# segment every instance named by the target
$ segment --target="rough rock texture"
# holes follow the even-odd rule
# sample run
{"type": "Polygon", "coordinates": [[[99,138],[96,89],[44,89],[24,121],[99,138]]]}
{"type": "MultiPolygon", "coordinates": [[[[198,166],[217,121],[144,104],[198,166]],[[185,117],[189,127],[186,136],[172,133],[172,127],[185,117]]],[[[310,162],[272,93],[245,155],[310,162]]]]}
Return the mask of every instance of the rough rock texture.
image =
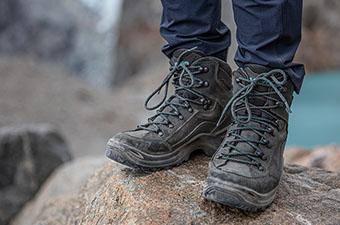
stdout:
{"type": "Polygon", "coordinates": [[[17,215],[15,219],[11,224],[14,225],[28,225],[33,224],[36,218],[42,210],[46,201],[57,201],[62,198],[68,198],[79,194],[79,192],[89,177],[99,168],[103,166],[106,161],[105,157],[83,157],[64,164],[54,171],[52,175],[48,179],[41,188],[39,192],[33,200],[26,204],[22,211],[17,215]]]}
{"type": "Polygon", "coordinates": [[[71,156],[68,148],[62,136],[53,128],[47,125],[33,125],[31,126],[12,128],[1,128],[0,131],[0,225],[6,224],[22,207],[28,200],[30,200],[39,189],[41,185],[56,167],[65,162],[70,160],[71,156]]]}
{"type": "Polygon", "coordinates": [[[98,170],[83,188],[79,195],[51,201],[47,201],[40,214],[36,219],[34,224],[97,224],[101,225],[108,224],[240,224],[300,224],[304,225],[311,224],[340,224],[340,174],[328,172],[318,169],[308,169],[304,167],[290,165],[285,168],[285,174],[276,198],[272,206],[262,213],[250,214],[209,202],[203,200],[200,195],[207,170],[208,159],[202,156],[195,156],[193,160],[179,167],[166,171],[157,172],[149,175],[136,173],[113,163],[108,163],[98,170]]]}
{"type": "Polygon", "coordinates": [[[315,167],[330,171],[340,172],[340,146],[326,146],[324,147],[318,147],[314,149],[290,148],[285,151],[285,163],[292,163],[308,167],[315,167]]]}
{"type": "Polygon", "coordinates": [[[114,1],[90,1],[94,3],[85,4],[88,1],[76,0],[71,1],[67,0],[2,0],[0,3],[0,55],[9,54],[14,55],[29,54],[40,60],[58,64],[69,70],[73,74],[80,76],[94,84],[101,85],[109,85],[108,81],[112,79],[113,53],[115,42],[115,20],[114,1]]]}

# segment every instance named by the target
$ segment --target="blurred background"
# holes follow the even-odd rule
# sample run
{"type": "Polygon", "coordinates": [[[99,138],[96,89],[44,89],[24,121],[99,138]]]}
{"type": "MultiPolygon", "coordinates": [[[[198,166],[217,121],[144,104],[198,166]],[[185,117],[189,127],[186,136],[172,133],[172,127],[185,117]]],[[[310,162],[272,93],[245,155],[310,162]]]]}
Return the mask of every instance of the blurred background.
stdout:
{"type": "MultiPolygon", "coordinates": [[[[135,127],[147,114],[143,107],[145,99],[161,81],[168,69],[167,60],[159,51],[164,43],[159,34],[159,24],[161,13],[161,5],[159,0],[147,0],[141,1],[123,0],[0,0],[0,7],[0,186],[0,192],[6,190],[7,195],[20,176],[37,176],[34,168],[49,167],[44,174],[32,183],[29,196],[24,196],[22,202],[28,201],[38,189],[45,178],[61,163],[86,156],[103,156],[106,140],[117,132],[135,127]],[[22,169],[22,174],[18,173],[18,167],[22,169]],[[27,145],[26,136],[30,137],[27,145]]],[[[337,145],[340,140],[340,2],[336,0],[305,0],[303,18],[303,40],[296,56],[297,61],[305,63],[308,72],[300,95],[296,96],[292,110],[288,146],[294,153],[289,159],[302,155],[296,153],[313,149],[317,152],[331,152],[339,157],[337,145]]],[[[235,35],[235,26],[229,1],[223,1],[223,19],[235,35]]],[[[234,69],[233,57],[236,49],[235,37],[229,52],[229,62],[234,69]]],[[[16,214],[23,204],[13,207],[12,214],[16,214]]]]}

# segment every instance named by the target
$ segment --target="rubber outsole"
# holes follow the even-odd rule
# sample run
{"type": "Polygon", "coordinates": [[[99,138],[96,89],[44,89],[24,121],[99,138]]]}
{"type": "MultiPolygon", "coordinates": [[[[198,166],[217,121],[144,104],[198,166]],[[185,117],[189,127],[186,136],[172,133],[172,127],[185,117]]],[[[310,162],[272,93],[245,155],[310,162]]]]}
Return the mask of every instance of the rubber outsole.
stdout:
{"type": "Polygon", "coordinates": [[[230,207],[239,209],[248,212],[253,212],[253,213],[265,210],[265,209],[271,205],[275,197],[277,187],[273,190],[267,193],[259,193],[251,189],[239,185],[224,181],[220,181],[215,178],[209,178],[208,176],[207,184],[203,191],[202,195],[205,199],[219,203],[230,207]]]}
{"type": "Polygon", "coordinates": [[[190,157],[184,158],[181,160],[176,164],[168,165],[169,166],[155,167],[150,167],[142,166],[137,164],[133,161],[124,155],[125,154],[116,150],[111,149],[107,148],[109,149],[106,149],[106,156],[112,160],[130,168],[136,170],[147,173],[154,172],[161,170],[171,169],[172,168],[178,166],[187,161],[188,161],[190,157]]]}
{"type": "Polygon", "coordinates": [[[138,153],[138,149],[129,149],[133,147],[131,147],[118,142],[111,138],[108,143],[106,149],[106,156],[110,159],[114,161],[129,167],[133,169],[145,172],[153,172],[166,169],[170,169],[174,167],[178,166],[189,160],[192,153],[199,151],[201,151],[206,155],[210,157],[215,153],[218,147],[214,145],[212,147],[211,143],[217,143],[215,142],[209,142],[209,139],[210,138],[219,138],[221,143],[223,139],[223,135],[220,135],[216,137],[206,137],[204,140],[198,141],[194,141],[177,149],[176,151],[170,154],[162,156],[163,155],[155,155],[155,156],[148,154],[147,156],[148,160],[140,158],[144,157],[138,157],[138,154],[147,154],[140,151],[138,153]],[[208,138],[208,140],[205,139],[208,138]]]}

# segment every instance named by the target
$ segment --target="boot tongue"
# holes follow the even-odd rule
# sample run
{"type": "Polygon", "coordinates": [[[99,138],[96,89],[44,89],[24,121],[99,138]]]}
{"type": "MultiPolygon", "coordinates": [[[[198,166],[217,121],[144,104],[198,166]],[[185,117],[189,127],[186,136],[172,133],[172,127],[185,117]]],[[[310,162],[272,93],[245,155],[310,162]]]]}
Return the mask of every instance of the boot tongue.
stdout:
{"type": "MultiPolygon", "coordinates": [[[[270,69],[266,67],[258,65],[252,64],[247,64],[244,68],[244,72],[239,71],[235,73],[235,75],[234,79],[237,79],[239,77],[243,77],[247,79],[255,78],[261,74],[261,73],[265,73],[270,71],[270,69]]],[[[260,136],[254,132],[250,130],[244,130],[239,135],[243,136],[248,138],[246,139],[259,140],[260,136]]],[[[244,150],[242,151],[248,153],[252,153],[256,150],[254,149],[246,143],[242,142],[240,142],[236,144],[237,148],[244,150]]],[[[249,95],[248,101],[252,104],[258,106],[263,106],[265,103],[265,99],[259,98],[260,97],[255,98],[251,98],[249,95]]],[[[243,87],[242,86],[234,81],[234,94],[239,91],[239,89],[243,87]]],[[[255,116],[265,116],[258,110],[252,110],[252,115],[255,116]]],[[[261,92],[262,91],[267,91],[266,87],[259,86],[254,88],[254,90],[261,92]]],[[[247,114],[246,110],[242,110],[237,113],[237,114],[241,116],[246,116],[247,114]]],[[[258,124],[252,121],[251,120],[247,126],[258,126],[258,124]]],[[[243,166],[245,165],[238,165],[238,163],[234,162],[229,162],[235,166],[245,167],[243,166]]],[[[247,160],[247,157],[241,155],[240,159],[247,160]]],[[[239,107],[243,107],[245,106],[241,104],[239,107]]]]}
{"type": "Polygon", "coordinates": [[[244,68],[245,68],[246,71],[250,71],[255,74],[256,74],[256,76],[262,73],[266,73],[272,70],[271,68],[256,64],[245,64],[244,68]]]}
{"type": "Polygon", "coordinates": [[[171,65],[174,65],[178,60],[181,55],[182,55],[182,58],[180,59],[187,61],[191,64],[195,61],[203,57],[204,57],[204,53],[200,51],[194,50],[188,51],[190,50],[184,49],[177,49],[173,54],[170,61],[171,65]]]}
{"type": "MultiPolygon", "coordinates": [[[[174,65],[178,60],[185,61],[189,62],[190,65],[199,59],[203,57],[204,57],[204,53],[200,51],[195,50],[179,49],[174,52],[170,62],[171,65],[174,65]]],[[[175,92],[182,97],[193,99],[194,99],[198,97],[184,90],[180,90],[175,92]]],[[[183,76],[181,81],[184,85],[188,85],[192,82],[190,79],[188,74],[184,76],[183,76]]],[[[174,76],[174,81],[175,85],[179,85],[179,76],[174,76]]]]}
{"type": "MultiPolygon", "coordinates": [[[[248,79],[255,78],[264,73],[270,72],[271,68],[253,64],[248,64],[244,66],[243,70],[240,70],[235,73],[235,79],[242,77],[248,79]]],[[[260,85],[256,85],[248,97],[248,102],[253,105],[258,106],[262,106],[267,103],[266,98],[260,96],[252,97],[251,94],[255,92],[268,92],[268,87],[260,85]]],[[[246,129],[241,131],[240,131],[239,135],[246,139],[255,140],[260,140],[261,136],[256,133],[250,129],[246,129]]],[[[256,150],[246,142],[237,142],[236,145],[238,149],[242,149],[242,152],[247,153],[254,153],[256,150]]],[[[271,119],[267,114],[263,113],[259,110],[255,109],[251,109],[252,116],[254,116],[271,119]]],[[[247,170],[248,167],[246,165],[231,161],[232,166],[241,170],[247,170]]],[[[262,126],[255,121],[250,121],[246,126],[251,127],[262,126]]],[[[240,110],[237,114],[242,116],[246,116],[247,114],[246,110],[240,110]]],[[[234,86],[237,92],[243,86],[235,82],[234,86]]],[[[250,160],[245,156],[238,157],[243,160],[250,160]]],[[[242,103],[239,107],[245,107],[242,103]]],[[[274,98],[277,96],[271,96],[274,98]]]]}
{"type": "MultiPolygon", "coordinates": [[[[191,51],[186,50],[188,49],[179,49],[174,52],[170,61],[170,64],[173,65],[177,62],[178,62],[179,57],[181,56],[181,61],[187,61],[191,64],[197,60],[205,56],[202,52],[193,50],[191,51]]],[[[184,90],[180,90],[182,91],[176,91],[178,95],[183,97],[186,98],[195,99],[198,97],[184,90]]],[[[163,119],[160,115],[154,119],[154,122],[164,122],[164,117],[163,119]]],[[[166,107],[166,108],[161,111],[163,112],[171,112],[174,110],[170,107],[166,107]]],[[[174,79],[174,83],[179,86],[179,77],[175,75],[174,79]]],[[[170,101],[173,103],[181,103],[179,99],[178,98],[174,98],[170,101]]],[[[182,81],[185,84],[189,83],[188,77],[184,77],[182,81]]],[[[170,121],[174,119],[172,118],[168,118],[170,121]]],[[[182,110],[179,108],[180,113],[182,110]]]]}
{"type": "MultiPolygon", "coordinates": [[[[239,72],[235,73],[235,80],[239,77],[241,77],[245,78],[249,80],[254,79],[260,75],[260,74],[265,73],[270,71],[270,69],[266,67],[254,64],[246,64],[244,68],[244,72],[239,72]]],[[[255,104],[253,105],[261,106],[265,103],[265,99],[263,99],[258,97],[256,98],[250,98],[248,99],[250,103],[255,104]]],[[[261,92],[267,91],[267,88],[263,86],[257,85],[253,90],[252,92],[256,91],[261,92]]],[[[234,82],[234,94],[236,94],[242,86],[236,82],[234,82]]],[[[242,84],[246,85],[249,84],[245,82],[242,84]]],[[[245,113],[245,111],[244,112],[240,112],[241,114],[245,113]]]]}

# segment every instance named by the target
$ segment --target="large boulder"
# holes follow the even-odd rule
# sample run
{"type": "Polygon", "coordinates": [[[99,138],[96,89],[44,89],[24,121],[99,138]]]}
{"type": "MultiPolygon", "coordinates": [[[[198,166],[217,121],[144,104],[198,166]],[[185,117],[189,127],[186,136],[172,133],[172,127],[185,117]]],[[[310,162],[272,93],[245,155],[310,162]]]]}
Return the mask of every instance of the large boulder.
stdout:
{"type": "Polygon", "coordinates": [[[31,224],[97,224],[101,225],[108,224],[240,224],[322,224],[338,224],[340,220],[340,174],[328,172],[320,169],[309,169],[304,167],[289,165],[285,167],[285,173],[275,201],[268,209],[263,212],[253,214],[249,214],[214,203],[206,201],[200,195],[207,172],[208,158],[201,156],[195,156],[193,160],[179,167],[170,170],[147,174],[137,173],[115,163],[108,163],[103,166],[89,179],[87,183],[77,195],[46,201],[40,213],[31,224]]]}
{"type": "Polygon", "coordinates": [[[0,129],[0,225],[5,225],[17,213],[18,213],[24,204],[33,197],[43,183],[55,168],[72,158],[66,143],[62,136],[53,128],[48,125],[34,125],[14,128],[10,127],[0,129]]]}
{"type": "Polygon", "coordinates": [[[17,225],[34,224],[35,218],[39,215],[43,208],[46,201],[57,201],[62,198],[66,198],[78,195],[82,187],[93,173],[99,168],[103,166],[106,161],[107,160],[103,157],[86,156],[88,157],[82,157],[66,163],[55,170],[41,188],[39,192],[33,200],[26,204],[22,211],[15,217],[11,224],[13,225],[17,225]]]}

